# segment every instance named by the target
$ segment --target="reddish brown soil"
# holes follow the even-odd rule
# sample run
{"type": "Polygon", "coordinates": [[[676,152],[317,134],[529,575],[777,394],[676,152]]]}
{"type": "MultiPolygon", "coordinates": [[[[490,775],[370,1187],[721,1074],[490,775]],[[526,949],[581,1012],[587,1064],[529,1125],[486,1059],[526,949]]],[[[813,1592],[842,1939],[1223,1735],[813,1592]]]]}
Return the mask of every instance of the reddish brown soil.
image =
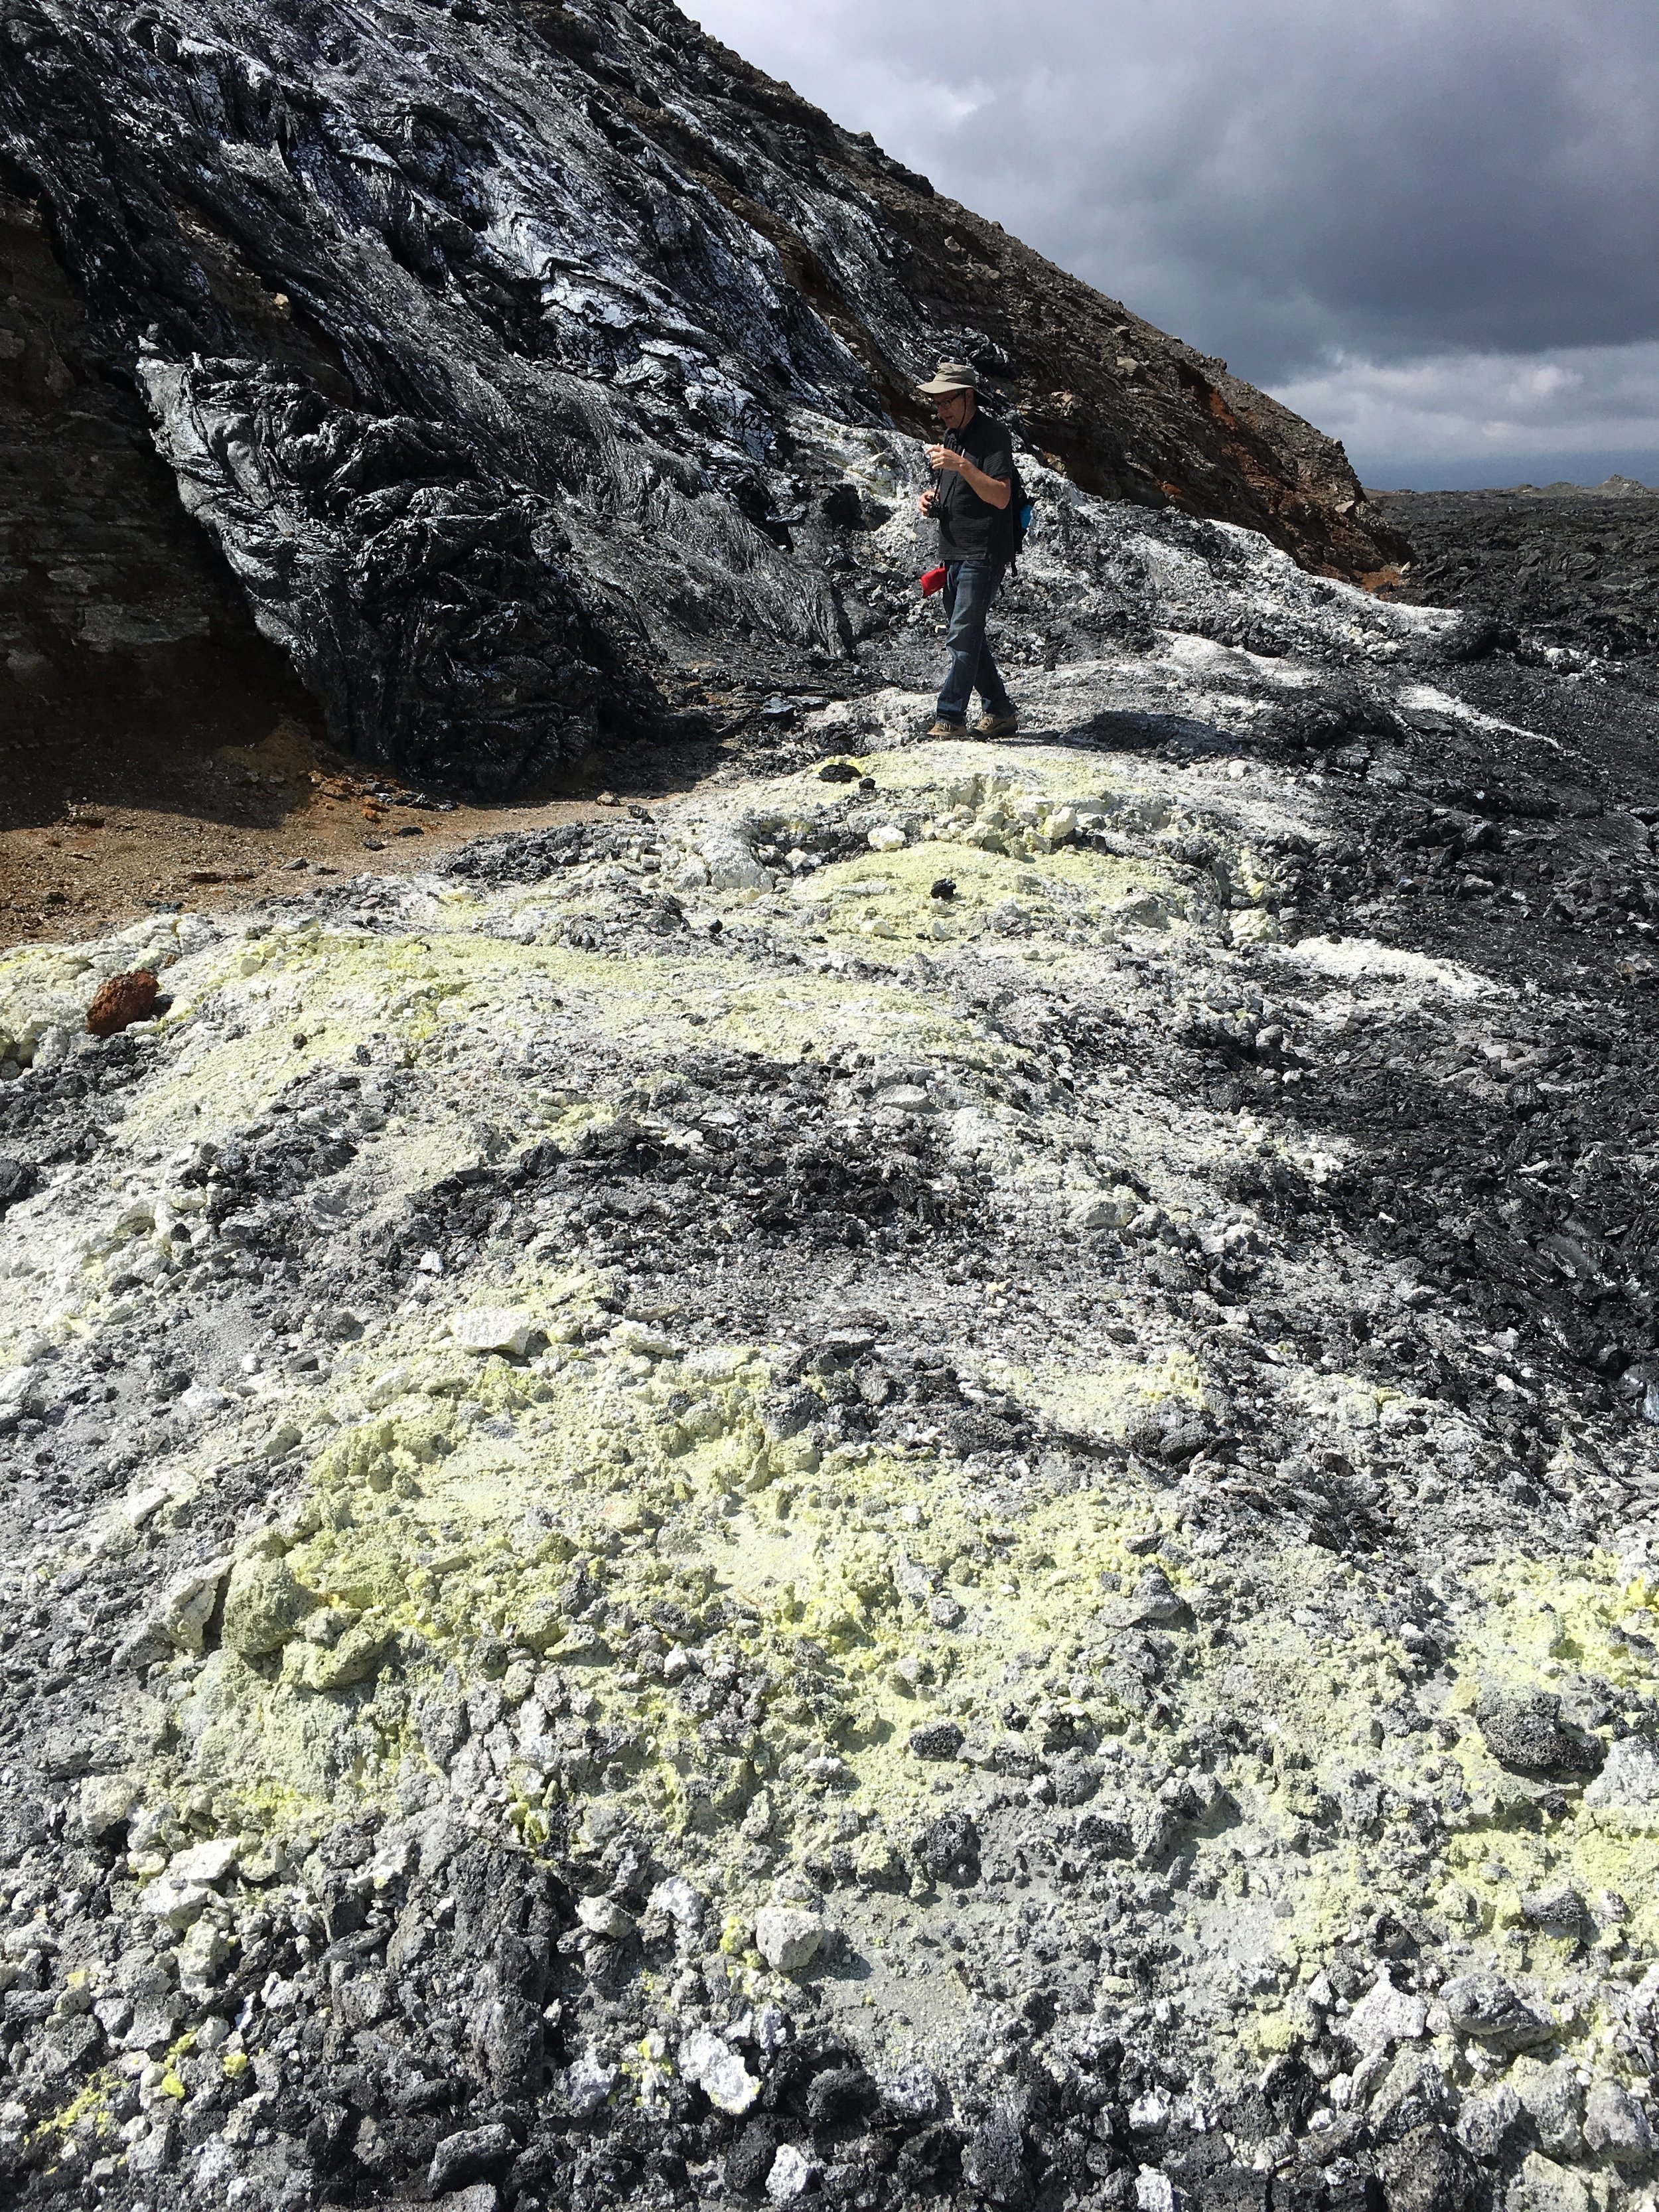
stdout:
{"type": "Polygon", "coordinates": [[[648,799],[685,787],[709,766],[699,750],[649,744],[615,749],[514,805],[483,805],[429,799],[337,754],[297,714],[283,713],[227,736],[226,722],[165,732],[151,719],[77,743],[70,720],[32,751],[16,740],[5,744],[7,779],[0,792],[0,945],[32,939],[70,940],[101,935],[160,904],[216,910],[256,903],[307,873],[412,872],[477,836],[544,825],[603,812],[599,796],[648,799]]]}

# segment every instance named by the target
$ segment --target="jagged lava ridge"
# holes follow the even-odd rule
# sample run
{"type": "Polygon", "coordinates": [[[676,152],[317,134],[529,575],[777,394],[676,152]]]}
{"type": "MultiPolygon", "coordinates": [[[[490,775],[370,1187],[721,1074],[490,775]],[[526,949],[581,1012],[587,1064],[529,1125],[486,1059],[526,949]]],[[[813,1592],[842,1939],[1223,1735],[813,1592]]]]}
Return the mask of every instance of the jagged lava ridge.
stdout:
{"type": "MultiPolygon", "coordinates": [[[[856,590],[860,532],[886,501],[893,432],[921,429],[908,384],[942,345],[969,349],[1005,385],[1029,449],[1088,491],[1186,507],[1261,529],[1312,566],[1349,575],[1380,568],[1401,544],[1370,510],[1340,450],[1261,393],[1058,270],[712,43],[673,9],[639,4],[323,7],[173,0],[115,15],[93,0],[7,0],[0,22],[0,137],[20,264],[33,264],[27,223],[43,221],[88,318],[21,291],[0,373],[17,379],[20,436],[46,411],[74,453],[84,423],[106,475],[103,385],[142,391],[150,436],[256,614],[320,702],[336,741],[405,771],[498,790],[586,748],[598,728],[649,726],[672,674],[726,649],[790,675],[898,673],[905,632],[887,573],[856,590]]],[[[159,635],[157,599],[193,609],[204,591],[186,561],[167,590],[59,637],[52,566],[87,567],[82,545],[35,577],[42,636],[15,649],[94,663],[112,644],[159,635]]],[[[41,550],[59,526],[46,500],[30,521],[41,550]]],[[[125,495],[148,512],[154,487],[134,474],[125,495]]]]}

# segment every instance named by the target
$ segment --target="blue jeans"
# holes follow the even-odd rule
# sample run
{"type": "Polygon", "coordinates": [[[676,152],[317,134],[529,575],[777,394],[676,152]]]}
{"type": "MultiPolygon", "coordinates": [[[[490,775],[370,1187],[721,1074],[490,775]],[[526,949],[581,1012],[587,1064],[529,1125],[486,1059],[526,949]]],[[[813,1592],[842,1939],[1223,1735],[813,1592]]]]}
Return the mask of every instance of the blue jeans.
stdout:
{"type": "Polygon", "coordinates": [[[950,661],[945,682],[938,699],[937,714],[942,720],[965,722],[971,693],[977,689],[985,713],[997,717],[1013,714],[1012,704],[985,638],[986,618],[1004,580],[1005,564],[997,561],[964,561],[948,564],[943,599],[947,617],[945,645],[950,661]]]}

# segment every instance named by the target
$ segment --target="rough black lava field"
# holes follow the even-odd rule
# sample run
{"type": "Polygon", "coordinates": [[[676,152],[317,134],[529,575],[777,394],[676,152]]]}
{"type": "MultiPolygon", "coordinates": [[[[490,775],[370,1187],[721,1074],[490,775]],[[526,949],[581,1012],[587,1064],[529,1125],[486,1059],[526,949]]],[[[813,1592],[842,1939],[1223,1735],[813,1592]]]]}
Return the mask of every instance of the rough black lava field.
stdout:
{"type": "Polygon", "coordinates": [[[1612,658],[1652,658],[1659,650],[1659,495],[1620,478],[1616,491],[1554,488],[1474,493],[1373,495],[1373,503],[1412,543],[1413,558],[1404,596],[1435,604],[1483,607],[1516,638],[1522,631],[1538,641],[1582,647],[1612,658]]]}

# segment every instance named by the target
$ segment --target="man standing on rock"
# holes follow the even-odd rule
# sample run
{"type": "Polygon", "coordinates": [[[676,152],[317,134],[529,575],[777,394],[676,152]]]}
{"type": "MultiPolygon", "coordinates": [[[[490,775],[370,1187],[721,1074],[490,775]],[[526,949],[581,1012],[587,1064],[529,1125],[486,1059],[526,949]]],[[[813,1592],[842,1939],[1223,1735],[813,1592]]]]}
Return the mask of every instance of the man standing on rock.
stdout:
{"type": "Polygon", "coordinates": [[[985,623],[1015,548],[1014,461],[1008,429],[979,409],[975,369],[964,363],[940,361],[934,378],[917,387],[917,396],[931,401],[944,430],[943,442],[926,448],[937,483],[918,501],[921,514],[939,522],[949,667],[928,736],[963,735],[971,693],[977,689],[984,711],[973,732],[982,738],[1011,737],[1018,728],[1017,714],[986,640],[985,623]]]}

